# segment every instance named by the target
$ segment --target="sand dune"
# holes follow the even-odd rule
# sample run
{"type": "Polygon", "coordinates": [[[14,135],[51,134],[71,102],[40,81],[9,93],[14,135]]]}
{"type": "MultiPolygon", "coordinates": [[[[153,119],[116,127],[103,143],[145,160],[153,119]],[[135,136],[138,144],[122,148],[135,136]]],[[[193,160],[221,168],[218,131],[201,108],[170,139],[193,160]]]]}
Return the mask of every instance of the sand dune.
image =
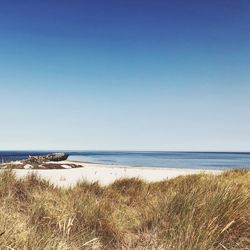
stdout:
{"type": "Polygon", "coordinates": [[[23,177],[30,173],[35,173],[43,178],[52,182],[52,183],[61,187],[68,187],[75,184],[81,180],[85,180],[90,182],[94,182],[98,181],[102,185],[106,185],[111,183],[118,179],[123,178],[128,178],[137,177],[142,179],[146,181],[159,181],[176,177],[182,175],[194,174],[201,173],[205,173],[218,174],[222,171],[214,170],[190,169],[164,168],[136,167],[132,167],[128,166],[120,165],[96,164],[92,163],[76,162],[82,166],[81,168],[67,169],[68,164],[76,163],[71,161],[62,161],[57,163],[65,165],[65,169],[34,170],[30,169],[18,169],[14,170],[18,177],[23,177]]]}

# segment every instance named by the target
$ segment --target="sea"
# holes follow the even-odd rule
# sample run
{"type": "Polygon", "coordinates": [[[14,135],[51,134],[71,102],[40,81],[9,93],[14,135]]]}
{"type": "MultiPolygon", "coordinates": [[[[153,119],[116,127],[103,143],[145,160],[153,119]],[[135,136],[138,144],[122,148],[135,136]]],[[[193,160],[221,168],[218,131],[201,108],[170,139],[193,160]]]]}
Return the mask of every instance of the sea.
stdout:
{"type": "MultiPolygon", "coordinates": [[[[244,168],[250,168],[250,153],[244,152],[196,152],[162,151],[63,151],[69,155],[69,160],[73,160],[103,164],[113,164],[126,165],[138,167],[155,167],[178,168],[203,169],[221,169],[244,168]]],[[[9,161],[26,159],[31,155],[44,155],[49,153],[62,152],[60,151],[0,151],[0,163],[9,162],[9,161]]]]}

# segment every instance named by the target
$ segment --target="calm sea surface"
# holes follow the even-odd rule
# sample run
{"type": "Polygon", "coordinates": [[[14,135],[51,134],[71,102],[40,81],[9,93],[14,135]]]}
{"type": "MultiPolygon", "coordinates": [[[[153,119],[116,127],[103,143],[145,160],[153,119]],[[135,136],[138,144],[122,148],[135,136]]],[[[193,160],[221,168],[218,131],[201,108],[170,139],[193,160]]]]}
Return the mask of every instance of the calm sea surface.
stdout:
{"type": "MultiPolygon", "coordinates": [[[[88,162],[112,164],[117,164],[135,166],[165,167],[182,168],[187,168],[218,169],[243,168],[250,168],[250,153],[234,153],[212,152],[158,152],[154,151],[150,152],[124,151],[84,151],[78,152],[67,152],[70,160],[76,160],[88,162]]],[[[51,151],[0,151],[0,162],[7,162],[13,160],[19,160],[27,158],[30,155],[41,155],[53,152],[51,151]]]]}

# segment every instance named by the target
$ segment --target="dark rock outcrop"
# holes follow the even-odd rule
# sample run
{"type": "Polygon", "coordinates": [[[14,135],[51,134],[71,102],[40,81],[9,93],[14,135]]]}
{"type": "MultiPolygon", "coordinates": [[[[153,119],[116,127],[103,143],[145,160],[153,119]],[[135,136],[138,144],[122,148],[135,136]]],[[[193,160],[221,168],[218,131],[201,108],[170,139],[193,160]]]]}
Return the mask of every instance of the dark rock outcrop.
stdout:
{"type": "Polygon", "coordinates": [[[25,160],[18,161],[14,161],[9,163],[4,164],[0,164],[0,169],[51,169],[63,169],[78,168],[82,168],[83,166],[69,161],[67,162],[68,155],[64,153],[54,153],[52,154],[45,155],[39,156],[29,156],[29,158],[25,160]]]}
{"type": "Polygon", "coordinates": [[[67,160],[68,156],[67,154],[63,153],[56,153],[52,154],[47,154],[49,155],[45,156],[45,160],[46,159],[49,161],[62,161],[67,160]]]}
{"type": "Polygon", "coordinates": [[[29,156],[29,158],[25,160],[25,163],[33,164],[35,163],[39,164],[50,161],[55,162],[67,160],[68,156],[67,154],[63,153],[55,153],[46,155],[38,156],[29,156]]]}

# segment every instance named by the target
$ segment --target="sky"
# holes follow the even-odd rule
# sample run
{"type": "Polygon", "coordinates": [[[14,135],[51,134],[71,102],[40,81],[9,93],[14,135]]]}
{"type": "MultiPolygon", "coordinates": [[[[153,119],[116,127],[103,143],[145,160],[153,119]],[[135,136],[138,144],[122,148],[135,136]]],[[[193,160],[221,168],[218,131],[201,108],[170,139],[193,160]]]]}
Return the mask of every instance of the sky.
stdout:
{"type": "Polygon", "coordinates": [[[23,0],[0,0],[0,150],[147,150],[243,151],[250,151],[250,0],[211,0],[207,1],[181,0],[172,1],[162,0],[57,0],[23,0]]]}

